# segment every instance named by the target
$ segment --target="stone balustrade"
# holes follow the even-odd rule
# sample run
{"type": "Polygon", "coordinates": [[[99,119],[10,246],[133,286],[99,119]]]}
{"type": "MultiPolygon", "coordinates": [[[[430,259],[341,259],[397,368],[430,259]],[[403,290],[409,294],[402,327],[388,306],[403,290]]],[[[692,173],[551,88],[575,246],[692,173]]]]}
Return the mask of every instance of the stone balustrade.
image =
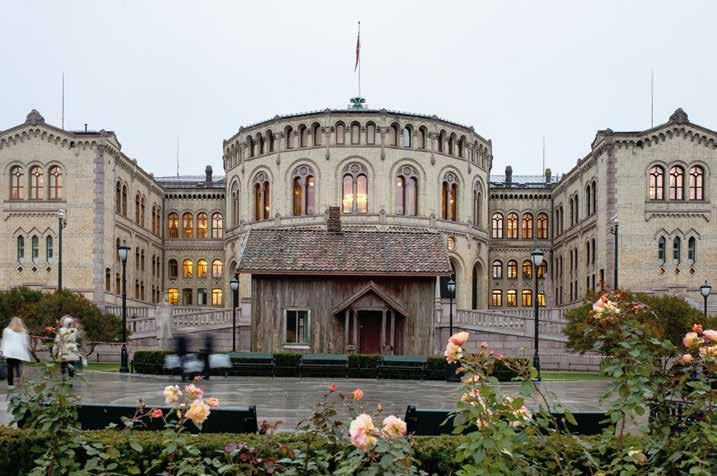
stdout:
{"type": "MultiPolygon", "coordinates": [[[[172,309],[174,324],[175,329],[200,328],[205,328],[224,324],[228,324],[232,322],[232,309],[216,308],[218,309],[196,308],[188,308],[178,307],[172,309]]],[[[134,335],[145,336],[156,333],[156,321],[153,311],[151,317],[141,316],[128,318],[127,325],[128,330],[134,335]]],[[[238,315],[237,317],[237,324],[241,323],[238,315]]]]}
{"type": "MultiPolygon", "coordinates": [[[[504,313],[501,311],[473,311],[457,310],[455,316],[454,325],[458,326],[462,325],[475,326],[480,329],[495,332],[507,332],[515,335],[530,336],[534,336],[534,320],[532,316],[522,315],[522,313],[504,313]]],[[[540,315],[540,336],[564,339],[563,331],[566,321],[561,318],[553,317],[548,311],[540,315]]]]}

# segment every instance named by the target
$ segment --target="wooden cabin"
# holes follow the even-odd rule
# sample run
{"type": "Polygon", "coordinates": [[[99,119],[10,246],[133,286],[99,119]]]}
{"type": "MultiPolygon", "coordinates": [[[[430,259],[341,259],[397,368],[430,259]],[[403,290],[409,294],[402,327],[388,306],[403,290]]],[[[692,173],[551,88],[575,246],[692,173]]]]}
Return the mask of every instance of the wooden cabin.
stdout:
{"type": "Polygon", "coordinates": [[[390,354],[427,354],[431,351],[436,282],[436,277],[449,275],[451,270],[443,238],[437,233],[341,231],[339,218],[330,216],[326,230],[271,229],[250,231],[239,259],[238,272],[252,275],[252,350],[259,352],[283,352],[390,354]]]}

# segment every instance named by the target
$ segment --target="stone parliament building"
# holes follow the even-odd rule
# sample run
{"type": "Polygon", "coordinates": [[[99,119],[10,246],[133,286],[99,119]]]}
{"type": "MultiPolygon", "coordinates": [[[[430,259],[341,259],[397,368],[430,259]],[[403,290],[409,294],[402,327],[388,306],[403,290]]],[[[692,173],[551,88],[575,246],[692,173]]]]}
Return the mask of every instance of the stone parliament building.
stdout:
{"type": "MultiPolygon", "coordinates": [[[[543,176],[514,175],[509,165],[503,175],[492,175],[492,142],[470,127],[432,116],[354,107],[282,116],[244,127],[223,143],[224,176],[216,177],[208,165],[203,176],[154,177],[126,154],[114,131],[68,131],[49,124],[33,109],[23,123],[0,131],[0,199],[2,204],[0,268],[0,290],[20,286],[50,291],[58,287],[58,210],[64,210],[62,287],[81,293],[101,306],[117,306],[121,301],[121,265],[117,249],[122,244],[132,249],[126,266],[128,305],[134,308],[151,307],[166,293],[173,305],[196,308],[231,308],[230,279],[241,270],[242,251],[252,230],[326,230],[329,207],[339,207],[343,232],[417,233],[439,235],[456,285],[455,308],[460,311],[532,312],[534,300],[547,309],[563,309],[581,302],[588,292],[613,287],[615,270],[615,224],[619,222],[617,254],[619,287],[637,292],[678,294],[701,306],[700,284],[717,281],[717,230],[712,221],[711,187],[717,184],[710,171],[717,166],[717,132],[691,122],[680,108],[665,123],[644,131],[598,130],[590,148],[571,170],[559,177],[546,170],[543,176]],[[545,263],[534,273],[529,255],[536,246],[545,252],[545,263]],[[539,293],[534,295],[534,278],[539,280],[539,293]]],[[[436,271],[434,293],[428,297],[436,309],[434,326],[443,325],[449,275],[436,271]]],[[[311,321],[296,310],[278,310],[276,326],[292,326],[293,336],[311,321]]],[[[239,291],[242,316],[252,315],[251,274],[241,274],[239,291]]]]}

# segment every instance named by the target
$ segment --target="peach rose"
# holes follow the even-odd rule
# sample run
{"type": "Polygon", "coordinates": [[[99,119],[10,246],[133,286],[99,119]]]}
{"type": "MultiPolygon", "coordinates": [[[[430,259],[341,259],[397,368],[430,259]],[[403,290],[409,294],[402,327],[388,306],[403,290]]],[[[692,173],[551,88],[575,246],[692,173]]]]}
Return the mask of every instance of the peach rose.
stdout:
{"type": "Polygon", "coordinates": [[[709,329],[711,330],[705,330],[703,333],[704,338],[709,341],[715,343],[717,343],[717,330],[713,330],[709,329]]]}
{"type": "Polygon", "coordinates": [[[165,399],[165,403],[177,403],[178,399],[182,394],[182,393],[177,385],[172,386],[166,386],[163,392],[165,399]]]}
{"type": "Polygon", "coordinates": [[[702,333],[703,329],[701,324],[694,324],[692,328],[693,331],[698,333],[702,333]]]}
{"type": "Polygon", "coordinates": [[[683,365],[687,365],[693,362],[694,358],[691,354],[684,354],[679,358],[678,363],[683,365]]]}
{"type": "Polygon", "coordinates": [[[717,345],[712,345],[714,346],[706,346],[700,347],[699,351],[700,355],[704,358],[717,358],[717,345]]]}
{"type": "Polygon", "coordinates": [[[467,341],[469,337],[469,333],[462,331],[464,332],[459,332],[453,335],[449,338],[449,342],[453,343],[455,345],[460,347],[461,346],[467,341]]]}
{"type": "Polygon", "coordinates": [[[153,418],[161,418],[163,417],[163,413],[162,409],[156,408],[158,409],[153,409],[150,413],[150,417],[153,418]]]}
{"type": "Polygon", "coordinates": [[[203,396],[203,390],[199,387],[198,387],[193,384],[188,384],[184,389],[187,396],[190,400],[201,399],[203,396]]]}
{"type": "Polygon", "coordinates": [[[700,347],[698,346],[702,344],[703,340],[699,338],[697,332],[689,332],[685,334],[683,340],[683,344],[686,348],[690,349],[700,347]]]}
{"type": "Polygon", "coordinates": [[[457,362],[463,357],[462,352],[462,348],[456,345],[451,342],[449,342],[444,353],[445,356],[448,363],[452,363],[457,362]]]}
{"type": "Polygon", "coordinates": [[[406,435],[407,431],[407,427],[405,422],[399,418],[395,417],[394,415],[390,415],[383,420],[383,426],[382,430],[384,435],[389,438],[402,436],[406,435]]]}
{"type": "Polygon", "coordinates": [[[352,444],[357,448],[363,451],[366,451],[375,445],[377,439],[375,435],[376,430],[370,416],[366,414],[359,414],[350,424],[349,433],[352,444]]]}
{"type": "Polygon", "coordinates": [[[328,392],[332,392],[332,393],[336,391],[336,384],[331,384],[328,390],[330,391],[328,392]]]}
{"type": "Polygon", "coordinates": [[[208,417],[210,413],[210,407],[204,401],[200,399],[195,399],[191,404],[185,415],[188,419],[189,418],[196,426],[201,428],[201,426],[208,417]]]}
{"type": "Polygon", "coordinates": [[[527,406],[523,405],[522,404],[521,408],[515,410],[511,413],[518,419],[512,422],[511,421],[511,426],[516,427],[524,426],[527,421],[531,420],[532,415],[527,406]]]}
{"type": "Polygon", "coordinates": [[[646,455],[641,451],[643,450],[635,449],[631,448],[628,452],[628,456],[633,459],[633,460],[636,464],[641,465],[647,464],[647,459],[646,455]]]}
{"type": "Polygon", "coordinates": [[[361,400],[363,397],[364,393],[360,388],[359,390],[358,388],[354,390],[352,394],[353,395],[353,399],[357,401],[361,400]]]}
{"type": "Polygon", "coordinates": [[[207,405],[211,408],[215,408],[219,406],[219,401],[217,398],[211,397],[212,398],[207,398],[205,401],[207,405]]]}

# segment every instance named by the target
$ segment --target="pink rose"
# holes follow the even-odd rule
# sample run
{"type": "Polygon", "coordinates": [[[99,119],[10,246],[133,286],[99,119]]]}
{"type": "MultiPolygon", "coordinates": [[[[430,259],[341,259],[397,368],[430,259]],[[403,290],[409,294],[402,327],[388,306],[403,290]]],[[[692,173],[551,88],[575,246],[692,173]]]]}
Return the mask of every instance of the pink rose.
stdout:
{"type": "Polygon", "coordinates": [[[458,362],[462,357],[462,348],[456,345],[451,342],[449,342],[444,353],[446,359],[449,364],[451,363],[458,362]]]}
{"type": "Polygon", "coordinates": [[[692,328],[693,331],[698,333],[702,333],[703,329],[701,325],[702,324],[694,324],[692,328]]]}
{"type": "Polygon", "coordinates": [[[469,337],[469,333],[467,332],[459,332],[449,337],[449,342],[453,343],[455,345],[460,347],[461,346],[467,341],[469,337]]]}
{"type": "Polygon", "coordinates": [[[683,365],[687,365],[693,362],[694,358],[691,354],[684,354],[679,358],[678,363],[683,365]]]}
{"type": "Polygon", "coordinates": [[[355,389],[353,392],[353,399],[357,401],[361,400],[363,398],[364,392],[360,389],[355,389]]]}
{"type": "Polygon", "coordinates": [[[685,334],[683,340],[683,344],[686,348],[690,349],[699,347],[703,340],[697,336],[699,335],[695,332],[689,332],[685,334]]]}
{"type": "Polygon", "coordinates": [[[150,417],[153,418],[161,418],[163,417],[163,413],[162,409],[156,408],[158,409],[153,409],[150,413],[150,417]]]}
{"type": "Polygon", "coordinates": [[[717,330],[710,330],[703,331],[703,335],[705,339],[711,342],[716,343],[717,343],[717,330]]]}
{"type": "Polygon", "coordinates": [[[402,419],[398,418],[393,415],[390,415],[383,420],[383,426],[382,430],[384,435],[389,438],[402,436],[406,435],[407,431],[406,423],[402,419]]]}
{"type": "Polygon", "coordinates": [[[207,405],[211,408],[215,408],[219,406],[219,401],[217,398],[211,397],[212,398],[207,398],[205,401],[207,405]]]}
{"type": "Polygon", "coordinates": [[[335,392],[337,387],[336,388],[336,384],[331,384],[329,388],[329,392],[335,392]]]}
{"type": "Polygon", "coordinates": [[[366,414],[359,414],[350,424],[349,433],[352,444],[357,448],[363,451],[366,451],[375,445],[377,439],[375,435],[376,431],[370,416],[366,414]]]}
{"type": "Polygon", "coordinates": [[[199,387],[198,387],[193,384],[188,384],[190,385],[185,386],[185,392],[188,398],[192,400],[201,399],[203,395],[203,390],[199,387]]]}

